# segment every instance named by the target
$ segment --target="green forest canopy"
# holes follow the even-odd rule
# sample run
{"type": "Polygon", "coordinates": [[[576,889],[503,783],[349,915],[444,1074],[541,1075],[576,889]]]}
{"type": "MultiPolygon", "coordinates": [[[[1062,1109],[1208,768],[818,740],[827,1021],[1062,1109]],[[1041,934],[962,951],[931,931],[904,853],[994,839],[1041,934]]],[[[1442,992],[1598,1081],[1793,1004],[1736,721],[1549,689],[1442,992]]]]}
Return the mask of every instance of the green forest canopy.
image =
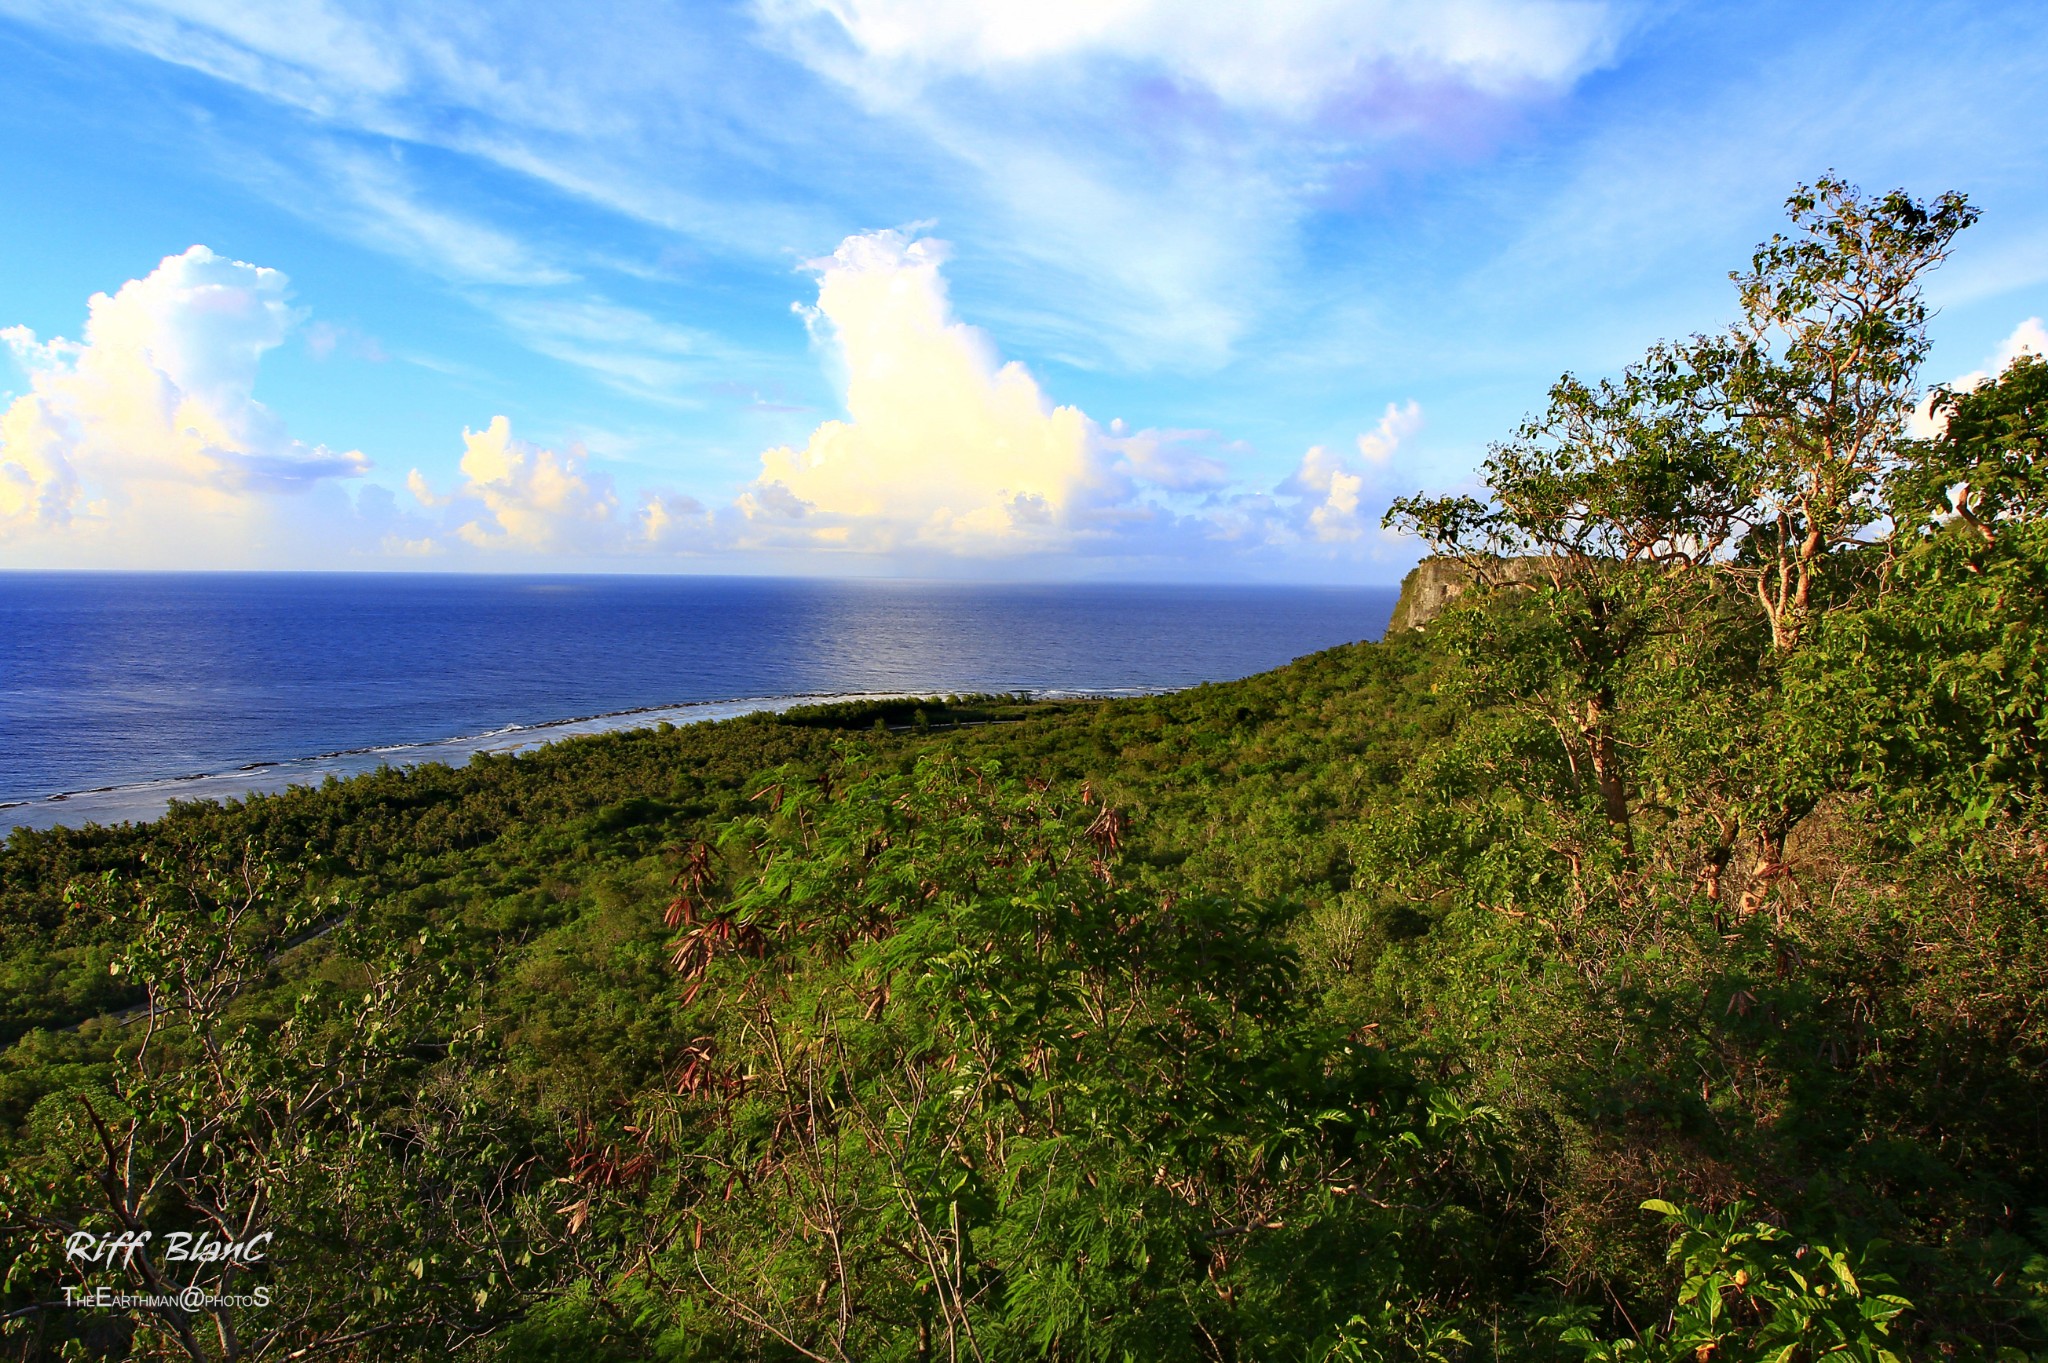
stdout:
{"type": "Polygon", "coordinates": [[[914,713],[855,705],[597,738],[172,813],[154,825],[13,835],[0,859],[0,1202],[7,1346],[23,1357],[638,1359],[1795,1360],[2048,1357],[2048,827],[2043,805],[2048,363],[2024,357],[1990,385],[1937,396],[1944,434],[1907,437],[1927,336],[1919,283],[1975,215],[1961,198],[1866,197],[1830,178],[1792,196],[1792,224],[1736,276],[1740,320],[1726,332],[1658,346],[1617,379],[1559,381],[1546,408],[1489,457],[1489,498],[1406,498],[1389,518],[1461,563],[1476,585],[1422,632],[1332,650],[1249,680],[1130,702],[930,701],[914,713]],[[261,1265],[67,1261],[62,1237],[76,1228],[276,1233],[261,1265]],[[261,1304],[65,1309],[66,1286],[173,1292],[192,1284],[261,1304]]]}

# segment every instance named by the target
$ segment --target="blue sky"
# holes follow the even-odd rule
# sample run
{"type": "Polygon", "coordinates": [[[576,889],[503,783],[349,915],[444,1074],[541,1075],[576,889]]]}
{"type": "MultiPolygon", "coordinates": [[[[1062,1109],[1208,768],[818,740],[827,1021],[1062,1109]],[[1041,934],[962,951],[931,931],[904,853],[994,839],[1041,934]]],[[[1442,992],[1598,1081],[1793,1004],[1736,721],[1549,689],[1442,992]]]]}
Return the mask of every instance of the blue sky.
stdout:
{"type": "Polygon", "coordinates": [[[0,147],[7,187],[0,251],[0,566],[535,569],[1388,582],[1417,554],[1377,525],[1390,496],[1457,486],[1561,372],[1611,373],[1656,340],[1730,320],[1729,272],[1780,223],[1786,192],[1831,168],[1869,189],[1965,190],[1985,213],[1938,275],[1930,383],[1985,369],[2019,346],[2048,344],[2048,142],[2038,130],[2048,75],[2048,8],[2037,3],[1680,5],[1566,0],[1271,0],[1259,6],[1142,0],[747,0],[732,4],[461,5],[0,0],[0,147]]]}

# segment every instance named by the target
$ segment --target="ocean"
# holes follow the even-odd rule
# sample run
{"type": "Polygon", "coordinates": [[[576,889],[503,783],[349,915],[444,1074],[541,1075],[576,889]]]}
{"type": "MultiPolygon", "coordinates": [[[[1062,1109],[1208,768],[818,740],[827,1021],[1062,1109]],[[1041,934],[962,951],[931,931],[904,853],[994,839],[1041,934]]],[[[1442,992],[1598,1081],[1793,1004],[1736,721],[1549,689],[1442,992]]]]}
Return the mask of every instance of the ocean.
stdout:
{"type": "Polygon", "coordinates": [[[560,737],[667,721],[681,723],[846,696],[1026,691],[1041,696],[1150,693],[1249,675],[1340,643],[1379,637],[1392,611],[1395,589],[1163,585],[1025,585],[702,577],[538,577],[354,574],[160,574],[0,572],[0,830],[156,818],[172,799],[229,798],[378,768],[525,749],[560,737]]]}

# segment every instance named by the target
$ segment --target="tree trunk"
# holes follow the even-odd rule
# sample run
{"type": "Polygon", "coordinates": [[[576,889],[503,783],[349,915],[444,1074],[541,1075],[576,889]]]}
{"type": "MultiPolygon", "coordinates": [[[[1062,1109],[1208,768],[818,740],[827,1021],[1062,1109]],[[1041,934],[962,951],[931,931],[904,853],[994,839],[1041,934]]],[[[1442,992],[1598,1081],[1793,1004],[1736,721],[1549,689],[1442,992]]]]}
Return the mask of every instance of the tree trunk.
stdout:
{"type": "Polygon", "coordinates": [[[1582,733],[1590,753],[1594,777],[1606,818],[1621,834],[1625,843],[1632,847],[1630,817],[1625,780],[1618,751],[1612,735],[1610,717],[1613,705],[1605,694],[1585,702],[1582,718],[1582,733]]]}

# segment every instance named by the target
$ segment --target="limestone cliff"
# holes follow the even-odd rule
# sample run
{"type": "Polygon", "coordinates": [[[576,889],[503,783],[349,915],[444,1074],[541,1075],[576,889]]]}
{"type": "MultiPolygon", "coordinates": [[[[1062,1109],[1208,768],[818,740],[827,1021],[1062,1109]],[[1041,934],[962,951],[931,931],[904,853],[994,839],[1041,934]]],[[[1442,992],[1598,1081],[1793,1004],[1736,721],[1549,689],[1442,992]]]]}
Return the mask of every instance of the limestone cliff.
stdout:
{"type": "MultiPolygon", "coordinates": [[[[1462,562],[1447,558],[1430,558],[1422,561],[1405,577],[1387,631],[1389,635],[1424,627],[1472,584],[1474,574],[1462,562]]],[[[1547,560],[1539,558],[1504,560],[1500,565],[1500,580],[1515,582],[1527,581],[1538,574],[1547,560]]]]}

